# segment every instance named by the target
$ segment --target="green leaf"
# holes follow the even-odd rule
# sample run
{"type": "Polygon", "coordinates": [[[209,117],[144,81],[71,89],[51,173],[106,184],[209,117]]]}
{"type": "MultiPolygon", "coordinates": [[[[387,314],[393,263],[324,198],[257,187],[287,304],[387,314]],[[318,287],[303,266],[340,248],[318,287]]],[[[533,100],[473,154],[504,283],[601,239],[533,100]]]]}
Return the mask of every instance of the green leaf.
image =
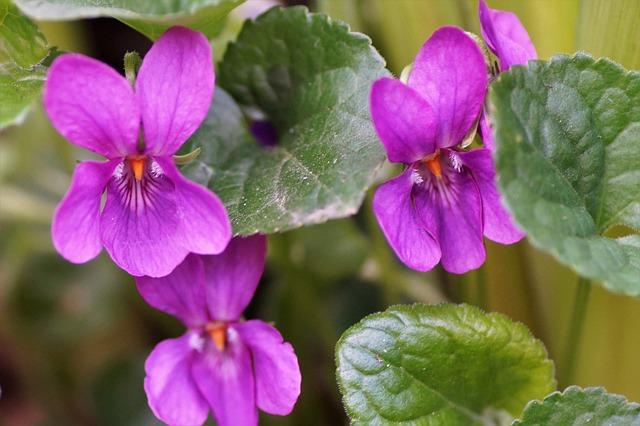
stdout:
{"type": "Polygon", "coordinates": [[[117,18],[152,39],[156,39],[169,27],[175,25],[186,26],[202,32],[210,38],[216,35],[222,27],[225,18],[231,10],[241,4],[244,0],[111,0],[106,1],[86,0],[15,0],[16,4],[28,15],[37,20],[68,20],[100,17],[104,16],[117,18]]]}
{"type": "Polygon", "coordinates": [[[221,197],[227,208],[236,234],[271,233],[352,215],[357,211],[384,157],[369,115],[368,96],[370,86],[375,79],[388,74],[383,61],[366,36],[350,32],[345,24],[332,20],[325,15],[309,14],[304,7],[274,8],[252,21],[247,21],[236,42],[230,45],[219,68],[218,81],[236,101],[219,88],[216,93],[213,106],[205,123],[185,148],[185,153],[201,146],[202,154],[185,172],[192,178],[206,184],[221,197]],[[248,130],[248,120],[242,113],[253,119],[268,119],[280,135],[277,146],[269,148],[259,145],[248,130]]]}
{"type": "Polygon", "coordinates": [[[302,268],[308,273],[328,281],[357,275],[369,253],[370,245],[353,220],[345,219],[332,221],[319,225],[301,228],[290,234],[290,240],[292,255],[290,261],[302,268]]]}
{"type": "Polygon", "coordinates": [[[524,325],[512,321],[502,314],[493,313],[489,314],[469,305],[431,305],[395,306],[384,312],[368,316],[345,332],[337,344],[337,375],[346,408],[354,424],[399,424],[458,425],[503,424],[512,416],[519,415],[529,400],[542,397],[555,389],[554,368],[541,342],[535,339],[524,325]]]}
{"type": "Polygon", "coordinates": [[[18,9],[7,0],[0,0],[0,129],[19,123],[23,120],[30,106],[40,95],[46,75],[46,68],[44,64],[51,51],[44,37],[39,31],[35,24],[21,14],[18,9]]]}
{"type": "Polygon", "coordinates": [[[44,351],[64,352],[74,345],[89,341],[88,336],[95,339],[104,333],[108,334],[118,324],[113,318],[122,318],[126,310],[122,303],[122,289],[111,284],[118,279],[124,279],[104,257],[91,264],[80,267],[73,267],[58,255],[51,253],[40,255],[32,253],[24,265],[20,268],[15,285],[7,295],[8,299],[9,314],[12,320],[10,325],[25,339],[44,351]]]}
{"type": "Polygon", "coordinates": [[[527,405],[521,419],[515,422],[513,426],[542,426],[591,425],[631,426],[640,424],[640,404],[630,403],[622,396],[608,393],[602,388],[590,388],[582,389],[576,386],[571,386],[561,393],[555,392],[548,396],[542,401],[533,401],[527,405]]]}
{"type": "Polygon", "coordinates": [[[585,277],[601,281],[611,290],[640,296],[640,237],[632,234],[618,239],[603,237],[604,233],[616,225],[623,225],[635,229],[640,228],[640,127],[640,74],[626,71],[606,58],[597,61],[583,53],[573,57],[559,56],[548,62],[530,62],[529,67],[515,67],[500,76],[492,86],[490,99],[497,144],[496,160],[500,187],[511,212],[536,246],[550,253],[585,277]]]}
{"type": "Polygon", "coordinates": [[[113,426],[147,426],[160,425],[149,409],[145,395],[140,388],[140,383],[144,382],[145,371],[144,366],[144,354],[127,354],[127,357],[122,356],[110,358],[102,362],[97,373],[90,383],[91,394],[97,419],[101,424],[113,426]]]}

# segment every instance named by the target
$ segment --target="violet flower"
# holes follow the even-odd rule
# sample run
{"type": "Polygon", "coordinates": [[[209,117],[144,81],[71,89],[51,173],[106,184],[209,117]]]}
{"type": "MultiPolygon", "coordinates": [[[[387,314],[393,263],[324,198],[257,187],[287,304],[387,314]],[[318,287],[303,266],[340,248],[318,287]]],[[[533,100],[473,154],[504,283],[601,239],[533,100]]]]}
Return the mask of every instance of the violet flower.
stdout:
{"type": "MultiPolygon", "coordinates": [[[[498,60],[498,72],[507,71],[512,65],[525,65],[529,60],[537,59],[537,52],[526,30],[518,18],[514,13],[489,8],[484,0],[479,0],[478,11],[482,36],[489,49],[495,54],[498,60]]],[[[484,113],[479,125],[484,145],[493,150],[495,145],[492,130],[487,118],[484,113]]]]}
{"type": "Polygon", "coordinates": [[[278,136],[277,131],[271,123],[267,121],[252,121],[249,127],[250,131],[260,146],[268,148],[276,146],[278,143],[278,136]]]}
{"type": "Polygon", "coordinates": [[[373,208],[384,234],[397,255],[408,267],[425,272],[441,261],[445,270],[454,273],[463,273],[480,266],[485,260],[483,234],[489,239],[506,244],[515,243],[524,235],[514,227],[508,214],[502,206],[495,184],[495,173],[490,150],[482,148],[464,152],[457,147],[475,124],[483,108],[488,81],[487,70],[483,56],[477,44],[458,27],[443,27],[435,32],[420,50],[415,60],[407,85],[395,79],[383,78],[374,83],[371,93],[371,111],[375,127],[391,162],[400,162],[407,166],[403,173],[380,186],[374,195],[373,208]]]}
{"type": "Polygon", "coordinates": [[[482,36],[488,46],[498,59],[500,72],[506,71],[513,65],[517,65],[526,64],[529,60],[537,58],[537,52],[526,30],[516,15],[511,12],[498,10],[489,8],[484,0],[479,0],[478,10],[482,36]]]}
{"type": "Polygon", "coordinates": [[[56,59],[50,68],[44,94],[44,106],[55,128],[72,143],[106,157],[107,162],[85,161],[77,165],[70,188],[55,212],[52,227],[53,243],[60,254],[71,262],[81,263],[94,259],[104,246],[116,264],[132,275],[164,276],[173,270],[189,253],[214,254],[223,251],[231,236],[231,228],[225,208],[217,196],[205,188],[184,178],[173,163],[172,156],[203,121],[211,103],[214,87],[214,77],[211,47],[204,35],[185,28],[173,27],[157,40],[142,62],[134,90],[124,77],[103,63],[80,54],[65,54],[56,59]],[[107,196],[101,212],[101,196],[106,190],[107,196]]]}
{"type": "Polygon", "coordinates": [[[163,341],[156,346],[146,361],[145,389],[150,407],[158,418],[170,425],[188,426],[204,424],[210,409],[219,426],[249,426],[258,424],[258,408],[270,414],[285,415],[290,413],[300,393],[301,378],[297,359],[292,347],[274,327],[260,320],[241,320],[241,314],[252,298],[263,271],[266,253],[266,239],[262,236],[233,239],[222,254],[215,256],[200,256],[191,254],[168,276],[161,278],[140,277],[136,279],[139,292],[150,305],[180,319],[188,329],[182,337],[163,341]]]}

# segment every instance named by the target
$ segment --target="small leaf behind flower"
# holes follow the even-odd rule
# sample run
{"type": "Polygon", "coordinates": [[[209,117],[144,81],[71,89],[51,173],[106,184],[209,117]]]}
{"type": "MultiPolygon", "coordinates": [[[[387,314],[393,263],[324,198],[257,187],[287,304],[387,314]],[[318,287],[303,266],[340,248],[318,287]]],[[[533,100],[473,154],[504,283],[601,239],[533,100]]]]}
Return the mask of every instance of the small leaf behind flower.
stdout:
{"type": "Polygon", "coordinates": [[[173,158],[174,162],[178,165],[184,165],[188,164],[193,161],[200,155],[201,150],[200,146],[194,150],[188,153],[181,155],[174,155],[173,158]]]}

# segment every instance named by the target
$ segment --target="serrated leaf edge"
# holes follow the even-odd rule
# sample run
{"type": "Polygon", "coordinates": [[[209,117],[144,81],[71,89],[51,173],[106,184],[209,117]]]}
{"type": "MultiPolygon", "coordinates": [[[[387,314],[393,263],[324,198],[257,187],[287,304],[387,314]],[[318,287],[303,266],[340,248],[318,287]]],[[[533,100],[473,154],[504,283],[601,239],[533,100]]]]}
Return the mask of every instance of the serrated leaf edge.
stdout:
{"type": "MultiPolygon", "coordinates": [[[[210,8],[217,7],[222,3],[219,1],[214,4],[189,6],[185,11],[159,15],[157,14],[145,14],[118,7],[114,7],[91,5],[84,6],[90,11],[81,11],[73,13],[66,13],[54,18],[48,17],[44,17],[34,13],[19,0],[13,0],[16,6],[26,15],[35,20],[55,22],[60,21],[79,20],[84,19],[104,17],[112,17],[118,19],[126,19],[141,20],[156,24],[166,23],[170,21],[191,16],[201,11],[210,8]]],[[[247,0],[233,0],[239,5],[247,0]]]]}
{"type": "MultiPolygon", "coordinates": [[[[594,66],[603,63],[613,67],[618,71],[625,75],[634,76],[640,78],[640,71],[626,69],[620,64],[606,57],[601,57],[597,58],[585,51],[579,51],[572,55],[562,54],[555,55],[547,61],[539,59],[529,60],[527,64],[515,65],[509,69],[521,69],[526,70],[532,65],[541,66],[565,60],[572,61],[583,59],[589,59],[594,61],[594,66]]],[[[558,250],[546,247],[535,237],[527,232],[527,239],[531,242],[533,246],[545,252],[550,253],[562,264],[574,271],[577,275],[581,275],[581,272],[571,264],[563,261],[560,256],[558,250]]],[[[616,293],[634,297],[640,296],[640,290],[635,292],[631,290],[622,289],[603,279],[602,285],[609,290],[616,293]]],[[[589,212],[589,215],[593,221],[596,231],[595,236],[609,239],[614,241],[617,239],[604,236],[603,234],[616,224],[610,226],[599,233],[598,222],[589,212]]],[[[495,108],[493,101],[495,88],[490,87],[488,98],[488,107],[491,116],[495,108]]],[[[507,210],[515,223],[520,225],[506,197],[502,197],[504,201],[503,205],[507,210]]],[[[498,170],[496,168],[496,179],[501,192],[504,187],[498,170]]],[[[500,84],[504,78],[504,74],[500,74],[491,85],[496,84],[500,84]]],[[[598,215],[600,215],[603,203],[599,203],[598,210],[598,215]]],[[[571,184],[568,184],[572,191],[579,196],[571,184]]],[[[556,166],[547,162],[551,168],[557,170],[556,166]]],[[[604,197],[604,191],[601,191],[600,197],[604,197]]],[[[582,205],[587,211],[586,205],[582,205]]],[[[564,177],[560,172],[560,176],[564,177]]]]}
{"type": "MultiPolygon", "coordinates": [[[[538,346],[542,349],[546,364],[550,366],[553,379],[553,385],[557,387],[557,381],[555,378],[556,370],[554,361],[549,356],[549,354],[543,342],[532,334],[531,330],[522,322],[512,319],[506,315],[498,312],[488,312],[483,310],[476,306],[464,303],[459,304],[455,304],[443,302],[431,305],[421,303],[405,304],[397,304],[389,306],[386,310],[370,314],[364,317],[344,331],[338,340],[335,346],[334,359],[336,366],[335,374],[337,383],[341,397],[342,405],[352,424],[358,421],[358,415],[352,412],[346,401],[346,389],[339,374],[340,366],[339,351],[345,340],[353,333],[356,328],[363,326],[364,323],[371,319],[380,317],[394,310],[407,310],[411,311],[424,308],[432,310],[442,310],[448,307],[452,307],[468,309],[484,315],[488,318],[499,318],[506,319],[521,331],[526,332],[538,346]]],[[[531,401],[525,407],[525,408],[533,401],[531,401]]]]}
{"type": "MultiPolygon", "coordinates": [[[[350,25],[344,21],[333,18],[324,13],[311,12],[305,5],[287,7],[277,6],[266,11],[254,19],[248,19],[244,22],[237,38],[229,43],[222,61],[237,48],[242,36],[245,31],[251,31],[253,27],[268,19],[278,19],[271,16],[288,14],[304,16],[308,24],[315,20],[331,25],[335,25],[347,35],[357,41],[366,43],[375,61],[379,63],[382,69],[386,69],[387,64],[385,59],[375,47],[371,38],[363,33],[352,31],[350,25]]],[[[339,216],[322,214],[310,221],[301,220],[293,221],[287,226],[273,226],[262,229],[253,229],[243,232],[233,232],[237,236],[250,236],[259,233],[282,233],[308,225],[316,225],[325,223],[331,220],[354,216],[361,208],[367,192],[376,181],[376,177],[385,162],[381,161],[373,170],[367,183],[359,189],[360,195],[349,208],[345,208],[339,216]]],[[[242,110],[245,106],[234,98],[231,90],[221,86],[242,110]]]]}
{"type": "Polygon", "coordinates": [[[623,395],[614,393],[610,393],[602,386],[582,388],[582,387],[575,385],[571,385],[563,391],[555,391],[545,397],[541,400],[533,400],[528,402],[521,414],[519,419],[515,419],[510,426],[517,426],[521,424],[522,418],[526,411],[535,407],[542,406],[557,398],[562,398],[574,393],[579,393],[587,395],[606,396],[612,398],[615,402],[629,405],[631,409],[640,408],[640,404],[630,401],[623,395]]]}

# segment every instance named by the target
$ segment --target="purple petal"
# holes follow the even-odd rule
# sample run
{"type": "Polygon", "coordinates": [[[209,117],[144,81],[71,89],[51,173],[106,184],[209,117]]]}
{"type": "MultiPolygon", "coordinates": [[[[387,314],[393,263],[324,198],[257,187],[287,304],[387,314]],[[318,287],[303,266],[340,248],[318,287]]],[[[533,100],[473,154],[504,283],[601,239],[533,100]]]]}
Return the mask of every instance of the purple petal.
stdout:
{"type": "Polygon", "coordinates": [[[438,147],[449,147],[459,144],[469,131],[481,112],[488,83],[487,70],[483,55],[475,42],[460,29],[455,27],[442,27],[433,34],[422,47],[414,61],[408,84],[423,96],[439,117],[439,127],[437,141],[438,147]]]}
{"type": "Polygon", "coordinates": [[[173,155],[201,124],[207,113],[213,96],[215,76],[213,67],[211,46],[205,36],[198,32],[181,27],[173,27],[165,32],[154,44],[143,60],[136,82],[136,94],[140,104],[144,134],[147,152],[158,155],[173,155]]]}
{"type": "Polygon", "coordinates": [[[482,115],[480,122],[480,132],[482,137],[483,145],[491,151],[495,151],[495,143],[492,126],[485,111],[482,115]]]}
{"type": "Polygon", "coordinates": [[[499,243],[506,244],[512,244],[522,239],[526,235],[514,225],[511,217],[502,204],[500,196],[496,186],[496,178],[494,166],[491,155],[491,151],[487,149],[477,149],[472,151],[460,154],[463,164],[467,166],[471,171],[480,191],[482,199],[482,205],[484,228],[484,235],[488,238],[499,243]]]}
{"type": "Polygon", "coordinates": [[[155,308],[178,318],[188,327],[202,326],[210,321],[206,306],[206,300],[204,271],[201,256],[191,254],[168,275],[160,278],[136,277],[136,282],[138,290],[147,303],[155,308]]]}
{"type": "Polygon", "coordinates": [[[91,161],[80,162],[76,167],[69,190],[57,208],[52,221],[52,237],[55,248],[64,258],[73,263],[81,263],[91,260],[99,254],[102,248],[100,239],[99,224],[101,196],[118,162],[111,162],[102,163],[91,161]]]}
{"type": "Polygon", "coordinates": [[[101,218],[101,235],[103,244],[116,264],[134,276],[162,277],[168,274],[190,253],[218,253],[224,249],[231,236],[231,228],[223,205],[213,193],[200,186],[185,179],[180,175],[172,161],[167,158],[146,158],[140,180],[135,174],[129,160],[123,162],[108,184],[107,199],[101,218]]]}
{"type": "Polygon", "coordinates": [[[537,58],[537,52],[526,30],[518,18],[514,13],[489,8],[484,0],[479,0],[479,15],[482,35],[487,44],[491,49],[499,57],[501,71],[507,71],[512,65],[525,64],[530,60],[537,58]]]}
{"type": "Polygon", "coordinates": [[[444,269],[452,273],[461,274],[481,266],[485,259],[485,251],[483,243],[482,214],[482,202],[478,188],[471,174],[463,168],[460,172],[450,170],[442,187],[436,190],[416,185],[414,189],[414,201],[416,211],[426,229],[433,229],[440,246],[442,254],[441,262],[444,269]]]}
{"type": "Polygon", "coordinates": [[[409,164],[422,158],[435,151],[438,121],[438,117],[431,106],[415,91],[398,80],[387,78],[381,78],[374,83],[371,90],[370,101],[371,114],[377,132],[385,147],[390,161],[409,164]]]}
{"type": "Polygon", "coordinates": [[[231,239],[232,231],[227,212],[223,204],[216,194],[206,188],[187,179],[182,176],[171,159],[167,158],[158,158],[158,162],[174,184],[176,189],[176,200],[181,220],[180,227],[180,234],[181,245],[189,252],[200,254],[218,254],[223,251],[231,239]]]}
{"type": "Polygon", "coordinates": [[[250,351],[241,341],[233,327],[228,329],[228,344],[224,352],[218,351],[210,346],[205,348],[202,354],[194,358],[192,369],[192,374],[202,394],[206,399],[213,413],[218,426],[256,426],[258,421],[258,416],[255,398],[255,387],[250,351]]]}
{"type": "Polygon", "coordinates": [[[103,63],[80,54],[63,54],[55,60],[49,70],[44,90],[44,106],[56,130],[72,143],[102,155],[108,158],[119,158],[135,151],[140,119],[140,113],[132,88],[126,80],[113,69],[103,63]]]}
{"type": "Polygon", "coordinates": [[[257,405],[262,410],[268,413],[278,415],[287,415],[292,411],[300,393],[301,376],[297,358],[290,343],[284,342],[280,333],[273,327],[262,321],[254,320],[239,324],[235,327],[243,341],[249,348],[252,355],[256,386],[257,405]]]}
{"type": "Polygon", "coordinates": [[[202,256],[204,266],[208,308],[211,318],[216,320],[233,321],[238,319],[251,300],[258,284],[264,269],[267,248],[266,243],[266,237],[259,235],[248,237],[237,237],[231,240],[224,252],[215,256],[202,256]]]}
{"type": "Polygon", "coordinates": [[[412,174],[414,169],[408,168],[403,174],[381,185],[376,191],[373,202],[373,209],[382,230],[389,243],[401,261],[411,268],[421,271],[427,271],[433,268],[440,259],[441,253],[437,242],[432,235],[416,217],[411,195],[414,183],[412,174]]]}
{"type": "Polygon", "coordinates": [[[157,345],[146,360],[145,367],[146,376],[144,386],[150,408],[158,418],[169,425],[196,426],[202,425],[206,420],[209,411],[207,403],[199,391],[191,375],[192,360],[194,352],[190,344],[191,333],[188,333],[179,338],[166,340],[157,345]]]}
{"type": "Polygon", "coordinates": [[[188,252],[182,245],[185,236],[181,234],[181,218],[176,196],[175,185],[162,171],[157,171],[160,166],[156,164],[148,168],[142,180],[138,181],[125,167],[124,171],[119,167],[109,182],[107,189],[107,199],[100,221],[102,243],[116,264],[131,275],[138,276],[162,277],[168,274],[184,259],[188,252]],[[156,170],[151,173],[150,168],[156,170]]]}

